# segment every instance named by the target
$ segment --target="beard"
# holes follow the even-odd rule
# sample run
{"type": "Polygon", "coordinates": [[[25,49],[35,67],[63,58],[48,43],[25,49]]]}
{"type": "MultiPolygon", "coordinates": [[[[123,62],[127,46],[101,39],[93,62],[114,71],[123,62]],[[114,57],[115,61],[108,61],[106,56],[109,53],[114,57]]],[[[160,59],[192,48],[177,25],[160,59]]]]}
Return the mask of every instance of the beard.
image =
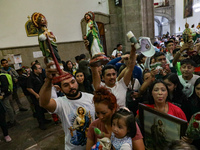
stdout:
{"type": "Polygon", "coordinates": [[[72,89],[68,92],[70,93],[64,93],[67,97],[74,98],[79,94],[79,90],[77,89],[72,89]],[[70,94],[72,90],[76,90],[76,92],[72,94],[70,94]]]}

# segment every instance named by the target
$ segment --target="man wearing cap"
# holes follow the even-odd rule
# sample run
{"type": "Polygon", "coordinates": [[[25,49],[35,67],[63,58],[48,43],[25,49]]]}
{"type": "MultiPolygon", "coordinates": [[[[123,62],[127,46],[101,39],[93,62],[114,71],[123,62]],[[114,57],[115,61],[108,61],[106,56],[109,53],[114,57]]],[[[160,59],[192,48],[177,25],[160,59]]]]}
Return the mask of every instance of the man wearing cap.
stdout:
{"type": "Polygon", "coordinates": [[[59,83],[60,89],[65,95],[66,96],[59,97],[55,99],[51,99],[51,90],[52,86],[53,74],[57,74],[57,70],[49,67],[54,64],[53,63],[52,61],[51,63],[47,64],[46,73],[46,79],[44,84],[41,89],[39,94],[40,96],[39,100],[40,104],[40,106],[48,110],[49,112],[58,114],[58,115],[61,120],[62,124],[65,134],[65,150],[71,150],[75,149],[84,150],[86,149],[86,145],[87,139],[86,135],[88,128],[90,124],[95,118],[95,112],[94,105],[92,101],[94,95],[83,92],[78,91],[78,84],[76,80],[71,74],[67,73],[66,74],[66,78],[62,81],[59,83]]]}

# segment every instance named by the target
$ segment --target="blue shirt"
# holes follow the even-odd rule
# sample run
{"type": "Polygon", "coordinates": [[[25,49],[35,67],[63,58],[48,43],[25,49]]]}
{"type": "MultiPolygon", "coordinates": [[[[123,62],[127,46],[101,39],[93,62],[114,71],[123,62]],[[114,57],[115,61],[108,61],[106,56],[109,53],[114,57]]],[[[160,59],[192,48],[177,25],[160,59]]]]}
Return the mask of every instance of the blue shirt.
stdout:
{"type": "MultiPolygon", "coordinates": [[[[142,86],[143,81],[142,78],[142,72],[141,68],[135,65],[133,72],[132,71],[133,78],[137,78],[139,81],[142,86]]],[[[117,72],[118,72],[121,66],[122,65],[125,63],[117,63],[123,58],[120,57],[118,57],[114,59],[107,63],[107,64],[111,64],[115,66],[117,70],[117,72]]]]}

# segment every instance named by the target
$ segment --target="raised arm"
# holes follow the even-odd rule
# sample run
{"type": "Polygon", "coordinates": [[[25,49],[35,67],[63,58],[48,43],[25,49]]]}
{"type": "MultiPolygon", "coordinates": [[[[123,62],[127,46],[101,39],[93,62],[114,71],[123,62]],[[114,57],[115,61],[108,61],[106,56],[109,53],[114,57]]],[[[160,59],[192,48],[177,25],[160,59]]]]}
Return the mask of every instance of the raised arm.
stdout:
{"type": "Polygon", "coordinates": [[[128,68],[124,68],[118,76],[117,79],[117,81],[121,80],[121,78],[123,78],[125,73],[127,69],[128,68]]]}
{"type": "Polygon", "coordinates": [[[129,84],[132,77],[132,72],[134,68],[136,61],[136,50],[134,46],[134,44],[132,44],[131,47],[130,57],[126,68],[127,68],[125,73],[124,74],[124,81],[127,86],[129,85],[127,84],[129,84]]]}
{"type": "Polygon", "coordinates": [[[153,82],[155,80],[155,76],[151,76],[145,81],[144,81],[139,90],[139,96],[142,96],[143,94],[146,90],[153,82]]]}
{"type": "Polygon", "coordinates": [[[109,61],[107,64],[110,64],[114,65],[122,59],[122,57],[119,57],[115,58],[109,61]]]}
{"type": "Polygon", "coordinates": [[[179,49],[181,50],[177,52],[174,57],[173,62],[173,66],[175,67],[180,57],[182,52],[188,49],[189,49],[189,47],[188,43],[186,43],[179,49]]]}
{"type": "Polygon", "coordinates": [[[46,77],[45,82],[42,87],[39,94],[40,96],[39,100],[40,106],[46,109],[50,112],[54,112],[56,108],[56,103],[54,99],[51,99],[51,92],[52,84],[53,74],[56,74],[57,72],[57,70],[55,69],[51,69],[50,66],[53,65],[53,62],[47,64],[46,73],[46,77]]]}
{"type": "Polygon", "coordinates": [[[98,68],[96,67],[91,67],[92,74],[93,84],[95,90],[99,88],[100,87],[101,79],[100,75],[98,71],[98,68]]]}

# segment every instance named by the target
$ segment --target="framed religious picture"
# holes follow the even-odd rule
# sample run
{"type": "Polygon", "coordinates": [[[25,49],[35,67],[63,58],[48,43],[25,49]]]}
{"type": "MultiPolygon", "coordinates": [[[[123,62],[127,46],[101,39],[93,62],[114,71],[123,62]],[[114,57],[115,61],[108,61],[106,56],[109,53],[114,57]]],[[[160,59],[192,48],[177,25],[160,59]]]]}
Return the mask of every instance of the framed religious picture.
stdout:
{"type": "Polygon", "coordinates": [[[183,13],[183,17],[186,18],[194,16],[193,15],[193,0],[184,0],[183,13]]]}
{"type": "Polygon", "coordinates": [[[164,113],[159,112],[156,110],[145,105],[140,103],[139,106],[139,118],[141,126],[141,129],[143,133],[145,144],[147,150],[159,150],[164,148],[170,142],[174,140],[178,140],[183,136],[185,135],[185,132],[187,128],[187,121],[181,119],[164,113]]]}
{"type": "Polygon", "coordinates": [[[28,16],[28,20],[25,24],[25,27],[26,33],[28,37],[31,36],[37,36],[38,34],[38,30],[34,25],[30,18],[30,16],[28,16]]]}

